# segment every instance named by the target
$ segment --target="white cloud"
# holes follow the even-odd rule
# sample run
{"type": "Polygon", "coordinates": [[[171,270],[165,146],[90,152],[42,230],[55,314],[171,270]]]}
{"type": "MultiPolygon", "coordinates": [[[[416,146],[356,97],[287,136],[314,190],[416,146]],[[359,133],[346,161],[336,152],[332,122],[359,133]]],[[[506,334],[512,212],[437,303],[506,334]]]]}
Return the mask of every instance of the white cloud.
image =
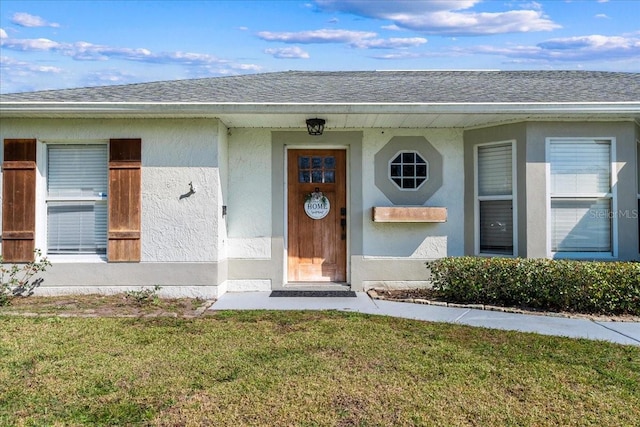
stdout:
{"type": "Polygon", "coordinates": [[[109,69],[105,70],[102,70],[90,72],[84,76],[84,86],[98,86],[105,85],[124,84],[133,83],[139,80],[133,74],[114,69],[109,69]]]}
{"type": "Polygon", "coordinates": [[[388,60],[394,60],[413,59],[422,58],[426,55],[405,51],[400,51],[396,52],[382,55],[376,55],[371,57],[375,59],[388,60]]]}
{"type": "Polygon", "coordinates": [[[487,54],[505,56],[511,58],[536,60],[546,62],[564,62],[568,63],[581,62],[627,60],[637,60],[640,56],[640,38],[613,36],[591,35],[574,37],[551,39],[533,46],[519,46],[502,48],[493,46],[476,46],[465,51],[467,53],[487,54]]]}
{"type": "Polygon", "coordinates": [[[596,13],[595,18],[602,19],[610,19],[610,17],[608,15],[604,14],[597,14],[596,13]]]}
{"type": "Polygon", "coordinates": [[[540,18],[541,13],[537,11],[522,11],[511,11],[500,13],[461,13],[446,11],[438,12],[424,16],[407,16],[400,21],[396,21],[399,25],[407,28],[432,34],[461,35],[501,34],[506,33],[522,33],[536,31],[549,31],[560,27],[550,21],[540,18]]]}
{"type": "Polygon", "coordinates": [[[371,32],[356,31],[333,29],[321,29],[317,30],[294,32],[274,32],[264,31],[258,33],[258,37],[267,41],[276,41],[286,43],[298,43],[302,44],[321,43],[353,43],[364,39],[376,37],[377,33],[371,32]]]}
{"type": "Polygon", "coordinates": [[[256,64],[244,64],[240,63],[238,64],[231,64],[230,63],[229,68],[234,70],[249,71],[257,72],[262,71],[263,67],[256,64]]]}
{"type": "MultiPolygon", "coordinates": [[[[189,67],[184,70],[186,78],[205,78],[215,76],[221,76],[234,75],[252,72],[259,72],[263,70],[263,68],[255,64],[231,63],[225,63],[223,64],[213,64],[201,65],[194,67],[189,67]]],[[[171,79],[176,79],[175,74],[171,79]]]]}
{"type": "Polygon", "coordinates": [[[537,46],[549,53],[558,54],[570,58],[586,58],[596,56],[600,58],[605,57],[611,58],[616,57],[627,57],[631,55],[635,56],[636,58],[640,57],[640,39],[636,38],[628,38],[617,36],[590,35],[588,36],[582,36],[552,39],[542,43],[537,46]]]}
{"type": "Polygon", "coordinates": [[[449,0],[427,1],[404,0],[396,1],[342,0],[315,0],[319,7],[329,10],[336,10],[365,17],[388,20],[399,27],[431,34],[456,35],[473,35],[549,31],[561,27],[543,15],[539,3],[530,4],[530,10],[510,10],[503,12],[481,13],[467,10],[476,5],[481,0],[449,0]]]}
{"type": "Polygon", "coordinates": [[[517,3],[518,7],[521,9],[525,9],[542,10],[542,5],[539,3],[535,1],[531,1],[533,2],[525,3],[517,3]]]}
{"type": "Polygon", "coordinates": [[[600,63],[615,64],[621,61],[640,63],[640,33],[630,37],[594,35],[575,37],[551,39],[536,45],[512,45],[508,46],[480,45],[465,47],[451,47],[444,51],[437,51],[433,50],[420,52],[398,51],[387,54],[371,56],[372,58],[382,60],[394,60],[436,58],[465,57],[487,55],[506,58],[502,63],[509,64],[535,64],[539,67],[551,67],[555,64],[562,64],[562,66],[584,67],[586,63],[600,63]]]}
{"type": "Polygon", "coordinates": [[[49,27],[58,28],[61,26],[57,23],[51,23],[38,16],[36,16],[26,13],[16,13],[12,16],[11,22],[17,25],[24,27],[49,27]]]}
{"type": "MultiPolygon", "coordinates": [[[[2,49],[26,52],[49,52],[73,58],[78,61],[98,61],[121,60],[163,65],[181,65],[194,68],[199,68],[202,73],[210,75],[214,69],[214,74],[231,74],[237,71],[257,71],[261,69],[258,65],[252,64],[238,63],[234,61],[222,59],[210,54],[177,51],[171,52],[154,52],[145,48],[124,48],[102,45],[81,41],[73,43],[62,43],[47,39],[23,39],[11,38],[2,30],[0,34],[0,45],[2,49]]],[[[99,77],[107,82],[111,77],[99,77]]],[[[8,73],[12,73],[13,69],[5,67],[8,73]]],[[[98,75],[93,80],[98,81],[98,75]]],[[[112,76],[114,73],[106,73],[112,76]]]]}
{"type": "Polygon", "coordinates": [[[470,8],[482,0],[438,0],[434,1],[412,0],[377,1],[365,0],[314,0],[319,7],[344,12],[351,13],[362,16],[381,18],[391,15],[406,14],[422,14],[436,11],[447,10],[462,10],[470,8]]]}
{"type": "Polygon", "coordinates": [[[0,68],[10,70],[12,73],[20,75],[33,75],[34,73],[57,74],[62,73],[63,69],[54,66],[37,64],[24,61],[19,61],[9,57],[4,56],[0,58],[0,68]]]}
{"type": "Polygon", "coordinates": [[[132,60],[143,60],[152,58],[152,54],[148,49],[117,48],[101,45],[97,45],[86,42],[77,42],[70,44],[61,44],[53,49],[65,55],[77,60],[96,61],[105,61],[111,58],[116,58],[132,60]]]}
{"type": "Polygon", "coordinates": [[[219,63],[228,62],[213,55],[207,54],[184,52],[179,51],[155,53],[145,48],[122,48],[103,45],[97,45],[92,43],[81,41],[73,43],[61,43],[51,40],[42,38],[38,39],[19,39],[6,37],[5,32],[0,39],[0,46],[5,49],[20,51],[47,51],[59,53],[77,60],[92,61],[103,61],[111,59],[120,59],[156,63],[178,63],[188,65],[219,63]]]}
{"type": "Polygon", "coordinates": [[[161,62],[180,63],[190,65],[200,65],[216,63],[224,63],[228,62],[210,54],[205,54],[185,52],[170,52],[155,54],[145,49],[135,51],[137,51],[141,51],[139,56],[136,52],[131,52],[131,59],[146,62],[161,62]]]}
{"type": "Polygon", "coordinates": [[[317,30],[297,32],[268,32],[266,31],[258,33],[259,37],[267,41],[274,41],[286,43],[311,44],[314,43],[343,43],[355,48],[368,49],[390,49],[414,47],[426,43],[427,39],[419,37],[411,38],[391,38],[387,39],[377,38],[377,34],[373,32],[354,31],[344,30],[321,29],[317,30]]]}
{"type": "Polygon", "coordinates": [[[61,44],[45,38],[33,39],[13,39],[6,36],[6,32],[0,39],[0,46],[8,49],[20,51],[47,51],[54,50],[62,46],[61,44]]]}
{"type": "Polygon", "coordinates": [[[298,47],[291,47],[289,48],[270,48],[265,50],[265,53],[269,54],[276,58],[281,59],[307,59],[311,57],[307,52],[302,49],[298,47]]]}
{"type": "Polygon", "coordinates": [[[0,84],[0,93],[23,92],[50,88],[54,85],[50,85],[44,82],[54,82],[55,85],[60,85],[66,74],[60,67],[17,60],[3,55],[0,59],[0,72],[2,76],[2,84],[0,84]]]}
{"type": "Polygon", "coordinates": [[[427,39],[416,37],[414,38],[397,38],[381,39],[363,40],[352,43],[352,46],[359,48],[378,49],[397,49],[415,47],[427,43],[427,39]]]}

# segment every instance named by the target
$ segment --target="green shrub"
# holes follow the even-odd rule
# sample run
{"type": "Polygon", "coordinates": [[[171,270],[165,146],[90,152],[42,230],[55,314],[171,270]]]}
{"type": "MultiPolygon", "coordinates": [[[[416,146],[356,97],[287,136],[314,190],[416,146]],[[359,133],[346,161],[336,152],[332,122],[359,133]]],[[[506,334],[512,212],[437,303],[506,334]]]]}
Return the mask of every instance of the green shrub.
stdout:
{"type": "Polygon", "coordinates": [[[545,310],[603,314],[625,314],[640,315],[640,263],[630,262],[606,262],[509,258],[449,257],[426,263],[431,270],[433,287],[445,298],[456,302],[523,307],[545,310]]]}
{"type": "Polygon", "coordinates": [[[125,291],[124,294],[126,299],[132,301],[139,306],[144,306],[158,303],[158,293],[161,288],[159,285],[155,285],[153,289],[146,288],[142,288],[139,290],[135,290],[125,291]]]}
{"type": "Polygon", "coordinates": [[[0,306],[5,306],[10,304],[12,298],[16,296],[28,296],[32,294],[35,288],[39,286],[43,280],[42,278],[33,279],[35,275],[45,271],[47,267],[51,266],[50,262],[45,256],[43,259],[40,249],[34,249],[34,260],[30,262],[22,264],[5,264],[2,256],[0,254],[0,306]]]}

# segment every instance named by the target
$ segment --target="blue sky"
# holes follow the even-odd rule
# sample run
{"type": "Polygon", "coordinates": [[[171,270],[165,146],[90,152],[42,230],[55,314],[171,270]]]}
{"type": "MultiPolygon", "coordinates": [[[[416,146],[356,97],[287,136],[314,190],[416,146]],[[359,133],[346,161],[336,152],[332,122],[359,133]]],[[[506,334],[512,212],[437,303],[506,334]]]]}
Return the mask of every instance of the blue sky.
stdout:
{"type": "Polygon", "coordinates": [[[549,1],[489,0],[421,0],[197,1],[62,1],[56,0],[22,1],[0,0],[0,89],[2,93],[143,82],[290,70],[311,70],[544,69],[573,69],[640,72],[640,0],[553,0],[549,1]]]}

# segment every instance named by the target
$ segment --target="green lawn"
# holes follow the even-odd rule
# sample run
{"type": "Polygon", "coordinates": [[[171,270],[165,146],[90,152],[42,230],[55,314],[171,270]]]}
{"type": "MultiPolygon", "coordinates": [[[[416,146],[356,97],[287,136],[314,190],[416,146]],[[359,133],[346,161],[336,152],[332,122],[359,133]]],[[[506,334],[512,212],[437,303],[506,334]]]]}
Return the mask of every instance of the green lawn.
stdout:
{"type": "Polygon", "coordinates": [[[0,316],[0,425],[67,426],[79,425],[250,426],[469,425],[549,425],[636,426],[640,417],[640,348],[597,342],[336,312],[224,312],[196,319],[160,318],[156,319],[27,317],[0,316]]]}

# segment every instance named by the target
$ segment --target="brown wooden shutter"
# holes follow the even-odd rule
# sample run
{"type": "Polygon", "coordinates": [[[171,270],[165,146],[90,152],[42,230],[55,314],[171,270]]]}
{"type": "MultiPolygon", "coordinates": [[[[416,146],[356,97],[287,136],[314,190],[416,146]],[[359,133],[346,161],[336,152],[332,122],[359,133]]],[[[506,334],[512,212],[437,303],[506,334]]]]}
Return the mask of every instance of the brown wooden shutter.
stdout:
{"type": "Polygon", "coordinates": [[[109,158],[108,229],[108,251],[107,256],[109,262],[139,262],[141,257],[141,139],[136,139],[110,139],[109,158]]]}
{"type": "Polygon", "coordinates": [[[36,139],[4,139],[3,183],[2,220],[2,255],[5,262],[33,262],[35,245],[36,189],[36,139]]]}

